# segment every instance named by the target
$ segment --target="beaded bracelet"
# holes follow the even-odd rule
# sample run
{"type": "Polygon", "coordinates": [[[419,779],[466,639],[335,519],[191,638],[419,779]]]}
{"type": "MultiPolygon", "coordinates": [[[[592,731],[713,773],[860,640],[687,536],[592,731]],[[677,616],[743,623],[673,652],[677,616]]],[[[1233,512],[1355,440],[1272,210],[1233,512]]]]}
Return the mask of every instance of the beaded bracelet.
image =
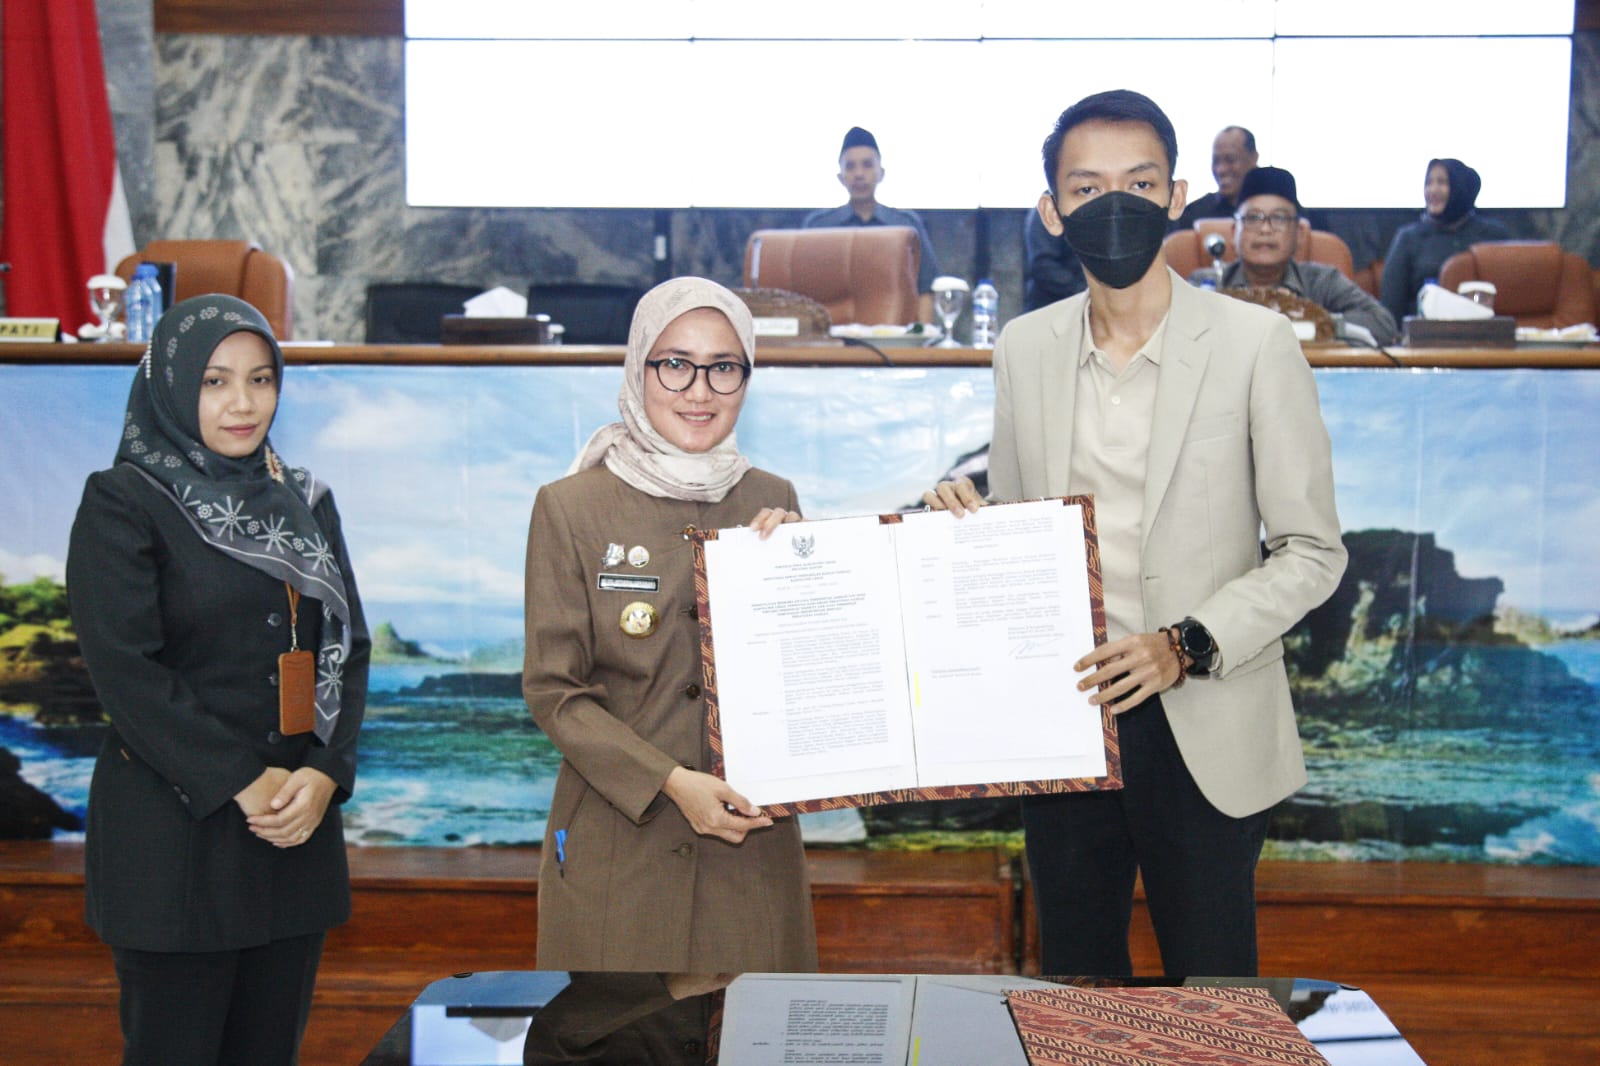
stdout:
{"type": "Polygon", "coordinates": [[[1178,665],[1178,676],[1176,680],[1170,687],[1175,689],[1182,687],[1186,679],[1188,670],[1185,660],[1185,655],[1182,649],[1178,632],[1174,627],[1163,627],[1158,631],[1165,636],[1178,665]]]}

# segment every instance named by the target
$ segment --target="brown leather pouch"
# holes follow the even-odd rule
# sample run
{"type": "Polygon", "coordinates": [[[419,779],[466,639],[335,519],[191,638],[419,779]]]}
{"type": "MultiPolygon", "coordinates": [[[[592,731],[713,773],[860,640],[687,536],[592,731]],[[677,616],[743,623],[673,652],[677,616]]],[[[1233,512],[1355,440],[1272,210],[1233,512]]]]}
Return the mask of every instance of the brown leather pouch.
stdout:
{"type": "Polygon", "coordinates": [[[286,582],[290,606],[291,650],[278,656],[278,683],[280,702],[280,719],[279,732],[285,736],[307,733],[313,731],[315,724],[315,684],[316,678],[315,657],[310,651],[299,649],[297,627],[299,592],[286,582]]]}
{"type": "Polygon", "coordinates": [[[278,671],[280,704],[280,733],[286,736],[311,732],[315,724],[315,656],[308,650],[295,650],[280,654],[278,671]]]}

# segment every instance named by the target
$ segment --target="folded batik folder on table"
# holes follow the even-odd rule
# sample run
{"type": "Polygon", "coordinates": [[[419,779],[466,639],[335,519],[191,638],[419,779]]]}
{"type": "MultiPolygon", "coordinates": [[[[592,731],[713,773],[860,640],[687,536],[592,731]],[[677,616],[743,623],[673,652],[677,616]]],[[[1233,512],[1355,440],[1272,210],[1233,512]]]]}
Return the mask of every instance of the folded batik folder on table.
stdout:
{"type": "Polygon", "coordinates": [[[1329,1066],[1327,1061],[1266,990],[1254,988],[1062,988],[1007,991],[1007,1001],[1031,1066],[1162,1066],[1179,1063],[1189,1066],[1329,1066]]]}

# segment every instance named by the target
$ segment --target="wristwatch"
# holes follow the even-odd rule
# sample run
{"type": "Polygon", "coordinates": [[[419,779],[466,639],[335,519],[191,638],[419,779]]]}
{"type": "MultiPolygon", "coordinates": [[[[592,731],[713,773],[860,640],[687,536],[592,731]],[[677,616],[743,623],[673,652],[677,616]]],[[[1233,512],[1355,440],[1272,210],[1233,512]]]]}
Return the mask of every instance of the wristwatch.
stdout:
{"type": "Polygon", "coordinates": [[[1216,644],[1210,632],[1197,620],[1191,617],[1187,617],[1171,627],[1177,634],[1180,648],[1193,661],[1187,672],[1189,676],[1206,676],[1215,664],[1216,644]]]}

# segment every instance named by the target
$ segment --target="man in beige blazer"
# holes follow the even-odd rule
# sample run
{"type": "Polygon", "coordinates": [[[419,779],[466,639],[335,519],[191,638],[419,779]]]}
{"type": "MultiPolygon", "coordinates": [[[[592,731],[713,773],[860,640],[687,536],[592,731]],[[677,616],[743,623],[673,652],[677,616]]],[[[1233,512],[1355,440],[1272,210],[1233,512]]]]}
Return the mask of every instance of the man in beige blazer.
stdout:
{"type": "MultiPolygon", "coordinates": [[[[1089,291],[1017,318],[1004,329],[995,352],[996,408],[989,474],[990,496],[998,501],[1091,492],[1096,500],[1109,640],[1080,659],[1078,684],[1117,715],[1125,787],[1116,791],[1029,798],[1024,804],[1027,856],[1039,909],[1045,973],[1131,974],[1127,937],[1135,873],[1141,874],[1166,973],[1176,975],[1254,974],[1257,966],[1253,879],[1271,807],[1307,780],[1282,657],[1281,635],[1335,590],[1346,561],[1334,501],[1329,439],[1321,418],[1314,378],[1286,319],[1274,312],[1190,287],[1165,265],[1160,240],[1184,207],[1186,184],[1171,178],[1177,145],[1170,122],[1152,100],[1117,90],[1088,97],[1062,114],[1043,151],[1049,190],[1038,203],[1042,222],[1074,247],[1088,272],[1089,291]]],[[[961,513],[984,502],[967,480],[942,483],[924,499],[961,513]]]]}

